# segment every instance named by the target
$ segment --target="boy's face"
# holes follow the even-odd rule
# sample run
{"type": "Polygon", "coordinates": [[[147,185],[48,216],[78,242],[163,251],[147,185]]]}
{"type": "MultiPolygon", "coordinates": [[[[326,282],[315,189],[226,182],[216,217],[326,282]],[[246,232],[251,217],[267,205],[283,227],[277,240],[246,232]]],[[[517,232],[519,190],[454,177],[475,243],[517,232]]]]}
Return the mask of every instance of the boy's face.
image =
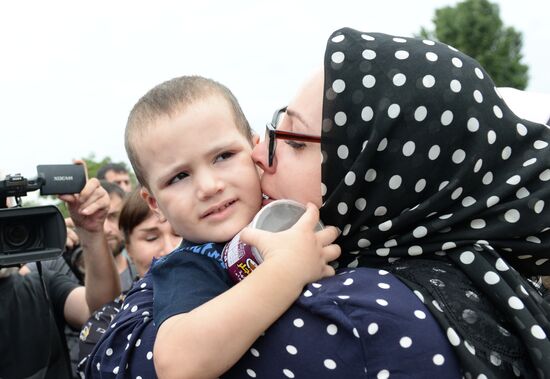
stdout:
{"type": "Polygon", "coordinates": [[[142,189],[142,195],[153,211],[162,213],[170,223],[177,234],[188,240],[199,243],[204,242],[224,242],[229,240],[250,222],[261,206],[261,193],[257,169],[251,157],[252,148],[246,137],[238,130],[230,107],[222,96],[212,95],[190,104],[170,118],[164,117],[157,120],[136,142],[135,147],[140,157],[150,190],[142,189]]]}

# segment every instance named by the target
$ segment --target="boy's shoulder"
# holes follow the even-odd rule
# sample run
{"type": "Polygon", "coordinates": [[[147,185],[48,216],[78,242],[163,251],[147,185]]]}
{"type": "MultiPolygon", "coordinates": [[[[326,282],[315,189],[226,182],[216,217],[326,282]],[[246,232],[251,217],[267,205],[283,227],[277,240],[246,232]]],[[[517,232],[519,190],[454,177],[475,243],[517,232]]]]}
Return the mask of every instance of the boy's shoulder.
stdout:
{"type": "Polygon", "coordinates": [[[153,272],[170,268],[172,266],[181,264],[182,260],[193,259],[195,258],[193,256],[201,257],[213,260],[219,264],[224,269],[226,268],[223,262],[222,255],[224,244],[216,243],[212,242],[200,244],[188,241],[183,241],[175,250],[168,254],[157,259],[153,259],[151,270],[153,272]]]}

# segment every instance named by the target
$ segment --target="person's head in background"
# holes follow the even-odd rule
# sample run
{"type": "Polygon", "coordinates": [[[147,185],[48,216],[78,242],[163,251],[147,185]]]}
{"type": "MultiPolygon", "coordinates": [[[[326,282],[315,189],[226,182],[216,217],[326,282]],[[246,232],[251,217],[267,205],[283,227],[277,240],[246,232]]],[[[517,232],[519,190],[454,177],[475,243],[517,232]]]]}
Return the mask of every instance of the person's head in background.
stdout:
{"type": "Polygon", "coordinates": [[[167,218],[177,234],[190,241],[198,243],[211,242],[224,242],[229,240],[250,222],[261,206],[261,194],[257,170],[251,158],[252,147],[257,138],[253,136],[249,125],[234,95],[224,86],[212,80],[197,76],[184,76],[162,83],[151,90],[140,99],[130,113],[125,131],[125,147],[137,178],[143,186],[142,195],[154,212],[167,218]]]}
{"type": "Polygon", "coordinates": [[[123,191],[127,193],[132,190],[132,185],[129,174],[127,170],[123,165],[116,163],[108,163],[99,168],[96,175],[99,180],[105,180],[109,182],[117,184],[123,191]]]}
{"type": "Polygon", "coordinates": [[[116,184],[104,180],[100,180],[101,186],[108,192],[110,199],[110,205],[108,213],[104,223],[104,232],[106,236],[109,247],[114,257],[117,257],[122,251],[124,247],[124,241],[123,234],[119,227],[119,218],[123,203],[126,193],[116,184]]]}
{"type": "Polygon", "coordinates": [[[136,267],[139,277],[143,277],[149,268],[153,259],[167,254],[176,248],[182,240],[181,236],[176,235],[170,225],[165,219],[161,219],[154,214],[141,196],[139,187],[128,194],[122,206],[119,221],[119,227],[123,234],[127,251],[129,255],[136,267]]]}

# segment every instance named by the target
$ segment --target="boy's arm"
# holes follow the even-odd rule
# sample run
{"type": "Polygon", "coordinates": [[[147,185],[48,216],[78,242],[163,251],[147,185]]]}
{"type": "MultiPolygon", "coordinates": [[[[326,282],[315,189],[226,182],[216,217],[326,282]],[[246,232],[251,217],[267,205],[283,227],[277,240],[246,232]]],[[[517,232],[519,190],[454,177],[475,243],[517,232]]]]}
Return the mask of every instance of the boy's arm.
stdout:
{"type": "Polygon", "coordinates": [[[306,212],[294,227],[281,233],[270,233],[258,230],[246,229],[240,236],[244,242],[257,247],[262,253],[264,260],[247,278],[215,298],[187,313],[172,316],[161,324],[155,341],[154,354],[155,369],[160,378],[216,378],[233,366],[261,334],[284,313],[300,294],[305,284],[323,277],[333,275],[335,270],[326,263],[337,258],[340,253],[339,246],[331,244],[339,234],[335,227],[329,227],[317,233],[313,232],[318,216],[318,210],[312,205],[308,205],[306,212]]]}

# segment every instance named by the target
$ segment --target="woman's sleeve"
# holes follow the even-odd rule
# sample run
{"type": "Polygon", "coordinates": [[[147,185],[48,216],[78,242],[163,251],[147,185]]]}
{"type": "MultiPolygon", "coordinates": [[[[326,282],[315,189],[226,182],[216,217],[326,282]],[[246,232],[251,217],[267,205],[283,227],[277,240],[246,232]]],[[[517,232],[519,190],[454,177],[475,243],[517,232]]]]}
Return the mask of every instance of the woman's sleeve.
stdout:
{"type": "Polygon", "coordinates": [[[286,378],[302,377],[331,378],[387,377],[394,378],[462,378],[460,368],[449,343],[436,321],[415,294],[396,278],[385,271],[366,268],[361,268],[350,271],[342,271],[337,275],[309,285],[297,301],[253,346],[247,353],[223,378],[286,378]]]}

